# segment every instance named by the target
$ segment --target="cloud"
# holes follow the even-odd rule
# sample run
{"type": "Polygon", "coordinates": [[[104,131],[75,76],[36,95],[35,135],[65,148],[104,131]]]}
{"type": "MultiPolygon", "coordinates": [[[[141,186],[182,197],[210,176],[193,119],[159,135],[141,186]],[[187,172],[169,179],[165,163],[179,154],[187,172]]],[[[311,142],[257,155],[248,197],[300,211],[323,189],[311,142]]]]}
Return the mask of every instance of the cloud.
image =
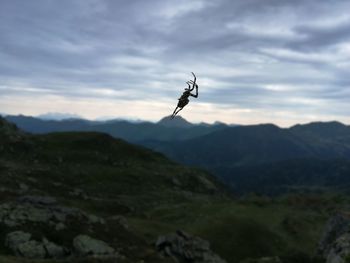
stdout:
{"type": "Polygon", "coordinates": [[[249,123],[269,120],[286,125],[317,118],[321,120],[332,118],[347,121],[346,116],[350,109],[346,102],[350,99],[348,72],[350,57],[350,27],[349,2],[344,0],[329,1],[305,0],[269,0],[265,1],[255,0],[176,1],[168,0],[132,1],[120,0],[24,1],[15,0],[3,2],[0,13],[0,111],[22,113],[55,111],[72,112],[87,117],[99,117],[95,114],[121,116],[126,113],[120,105],[129,105],[127,115],[151,120],[169,114],[185,87],[191,71],[197,72],[201,95],[181,113],[192,121],[207,121],[208,118],[237,123],[238,113],[242,113],[239,122],[249,123]],[[115,103],[115,109],[106,107],[95,112],[83,110],[84,101],[88,104],[115,103]],[[48,98],[56,97],[57,107],[45,110],[48,98]],[[155,113],[148,104],[140,103],[143,101],[157,105],[164,111],[155,113]],[[19,105],[25,98],[36,103],[19,105]],[[10,104],[4,100],[12,100],[10,104]],[[79,107],[74,104],[79,101],[79,107]]]}

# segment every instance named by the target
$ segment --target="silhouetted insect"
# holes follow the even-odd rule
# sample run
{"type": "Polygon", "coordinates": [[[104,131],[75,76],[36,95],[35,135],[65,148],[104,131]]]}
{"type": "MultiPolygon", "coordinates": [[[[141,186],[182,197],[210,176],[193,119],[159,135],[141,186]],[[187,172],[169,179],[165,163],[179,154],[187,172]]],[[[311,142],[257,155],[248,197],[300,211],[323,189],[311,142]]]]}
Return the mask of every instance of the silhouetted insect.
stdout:
{"type": "Polygon", "coordinates": [[[194,73],[192,72],[193,77],[194,75],[194,81],[190,80],[186,82],[188,84],[188,88],[185,88],[185,90],[179,99],[177,106],[174,111],[172,115],[171,114],[171,119],[173,119],[177,113],[181,111],[189,102],[189,96],[191,96],[197,98],[198,96],[198,86],[196,83],[196,77],[194,73]],[[196,88],[196,94],[192,94],[191,91],[195,90],[193,89],[196,88]],[[192,88],[191,86],[192,84],[192,88]]]}

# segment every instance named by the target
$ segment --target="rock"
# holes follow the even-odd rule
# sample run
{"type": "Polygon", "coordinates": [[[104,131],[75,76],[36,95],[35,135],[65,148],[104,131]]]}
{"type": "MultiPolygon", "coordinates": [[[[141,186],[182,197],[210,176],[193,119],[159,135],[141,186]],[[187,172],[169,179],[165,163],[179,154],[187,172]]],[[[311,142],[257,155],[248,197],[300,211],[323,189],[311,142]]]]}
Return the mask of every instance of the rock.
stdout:
{"type": "Polygon", "coordinates": [[[110,217],[110,220],[114,220],[118,222],[120,225],[126,229],[130,228],[129,227],[127,219],[123,216],[119,215],[114,216],[110,217]]]}
{"type": "Polygon", "coordinates": [[[318,254],[322,255],[325,258],[327,258],[330,251],[333,246],[335,241],[342,235],[346,233],[350,228],[350,214],[342,212],[339,212],[330,218],[327,223],[325,227],[321,238],[319,242],[318,249],[318,254]]]}
{"type": "Polygon", "coordinates": [[[100,256],[107,255],[114,255],[115,250],[106,243],[105,242],[100,240],[94,239],[86,235],[79,235],[73,239],[73,247],[76,253],[81,256],[94,255],[100,256]]]}
{"type": "Polygon", "coordinates": [[[101,224],[105,224],[105,220],[101,218],[96,216],[96,215],[91,214],[87,214],[88,221],[93,224],[97,224],[97,223],[101,224]]]}
{"type": "Polygon", "coordinates": [[[16,231],[9,233],[6,237],[5,246],[12,250],[16,256],[21,256],[27,258],[38,259],[47,257],[50,258],[60,259],[65,257],[69,251],[66,249],[51,242],[44,238],[42,242],[35,241],[30,239],[32,234],[21,231],[16,231]]]}
{"type": "Polygon", "coordinates": [[[19,245],[26,242],[30,240],[31,236],[31,234],[30,233],[26,233],[22,231],[17,231],[7,234],[5,241],[5,246],[9,248],[14,252],[16,253],[18,245],[19,245]]]}
{"type": "Polygon", "coordinates": [[[282,262],[279,257],[261,257],[263,258],[251,259],[246,259],[242,261],[239,262],[241,263],[282,263],[282,262]]]}
{"type": "Polygon", "coordinates": [[[20,183],[19,186],[21,192],[24,193],[28,191],[29,190],[29,186],[24,183],[20,183]]]}
{"type": "Polygon", "coordinates": [[[45,247],[47,257],[52,258],[59,259],[63,258],[67,255],[69,251],[66,249],[62,247],[55,244],[55,243],[48,241],[45,237],[43,240],[44,249],[45,247]]]}
{"type": "Polygon", "coordinates": [[[216,192],[218,190],[216,186],[209,180],[206,178],[202,176],[197,176],[197,178],[199,182],[205,189],[209,191],[216,192]]]}
{"type": "Polygon", "coordinates": [[[350,233],[346,233],[335,239],[337,240],[333,243],[333,247],[330,250],[326,258],[326,263],[345,263],[349,262],[350,254],[350,233]]]}
{"type": "Polygon", "coordinates": [[[84,212],[76,208],[71,208],[58,205],[55,199],[50,197],[26,196],[18,198],[18,202],[13,202],[2,204],[0,206],[0,223],[2,223],[9,227],[13,227],[31,223],[43,223],[58,229],[59,230],[63,229],[62,227],[66,221],[67,217],[74,218],[79,221],[90,223],[98,223],[103,224],[106,222],[101,218],[84,212]]]}
{"type": "Polygon", "coordinates": [[[59,187],[63,185],[61,182],[52,182],[53,185],[57,187],[59,187]]]}
{"type": "Polygon", "coordinates": [[[45,258],[46,254],[46,252],[42,243],[32,240],[19,244],[17,247],[17,253],[15,254],[22,256],[26,258],[38,259],[45,258]]]}
{"type": "Polygon", "coordinates": [[[84,191],[82,189],[76,188],[74,190],[69,192],[70,195],[75,196],[77,197],[82,196],[84,195],[84,191]]]}
{"type": "Polygon", "coordinates": [[[64,224],[61,222],[55,225],[55,230],[58,231],[64,230],[66,228],[65,224],[64,224]]]}
{"type": "Polygon", "coordinates": [[[171,180],[173,185],[177,187],[181,187],[182,185],[178,178],[174,177],[173,176],[171,180]]]}
{"type": "Polygon", "coordinates": [[[346,263],[350,258],[350,214],[346,212],[339,212],[331,218],[327,223],[322,237],[319,243],[318,252],[325,259],[327,263],[346,263]]]}
{"type": "Polygon", "coordinates": [[[53,197],[47,196],[21,196],[23,197],[19,197],[18,200],[19,203],[28,203],[38,205],[46,205],[48,206],[57,204],[57,200],[53,197]]]}
{"type": "Polygon", "coordinates": [[[226,263],[226,261],[222,259],[216,254],[210,250],[210,246],[209,242],[198,237],[194,237],[182,231],[178,231],[172,234],[161,236],[157,239],[156,243],[156,247],[163,255],[171,257],[178,262],[206,263],[226,263]]]}

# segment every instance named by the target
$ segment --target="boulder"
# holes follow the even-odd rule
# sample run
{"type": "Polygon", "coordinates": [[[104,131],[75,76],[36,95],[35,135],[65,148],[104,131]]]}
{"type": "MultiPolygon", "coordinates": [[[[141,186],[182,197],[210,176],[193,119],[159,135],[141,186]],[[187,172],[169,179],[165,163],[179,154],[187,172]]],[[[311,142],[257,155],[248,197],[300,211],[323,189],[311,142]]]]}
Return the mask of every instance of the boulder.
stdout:
{"type": "Polygon", "coordinates": [[[120,225],[126,229],[130,228],[129,227],[129,225],[127,220],[124,216],[118,215],[114,215],[116,216],[112,216],[108,219],[115,221],[120,225]]]}
{"type": "Polygon", "coordinates": [[[246,259],[242,261],[239,262],[241,263],[282,263],[282,262],[279,257],[261,257],[263,258],[251,259],[246,259]]]}
{"type": "Polygon", "coordinates": [[[86,215],[88,220],[91,224],[105,224],[105,220],[95,215],[91,214],[88,214],[86,215]]]}
{"type": "Polygon", "coordinates": [[[350,233],[345,233],[336,239],[326,258],[326,263],[345,263],[349,262],[350,256],[350,233]]]}
{"type": "Polygon", "coordinates": [[[98,223],[103,224],[105,223],[104,219],[97,216],[86,213],[76,208],[65,207],[58,205],[56,201],[53,197],[37,196],[25,196],[18,198],[17,202],[13,202],[5,203],[0,205],[0,223],[2,223],[9,227],[20,226],[29,223],[41,223],[50,225],[56,228],[57,224],[59,230],[64,228],[64,224],[69,217],[92,224],[98,223]]]}
{"type": "Polygon", "coordinates": [[[198,237],[194,237],[185,232],[181,231],[177,231],[176,233],[166,235],[158,237],[156,244],[156,249],[164,255],[167,256],[172,257],[175,261],[180,262],[205,263],[226,263],[226,261],[221,258],[211,250],[209,242],[198,237]]]}
{"type": "Polygon", "coordinates": [[[57,200],[53,197],[49,196],[21,196],[23,197],[19,197],[18,200],[19,203],[28,203],[38,205],[53,205],[57,204],[57,200]]]}
{"type": "Polygon", "coordinates": [[[54,243],[49,241],[45,238],[43,240],[44,249],[45,247],[47,257],[51,258],[60,259],[66,257],[69,252],[68,250],[54,243]]]}
{"type": "Polygon", "coordinates": [[[318,250],[319,254],[321,254],[326,257],[333,244],[334,241],[343,234],[347,232],[350,228],[350,214],[343,212],[338,212],[328,220],[324,229],[321,239],[319,243],[318,250]]]}
{"type": "Polygon", "coordinates": [[[345,263],[350,257],[350,214],[346,212],[339,212],[329,219],[326,225],[321,239],[319,243],[318,252],[326,261],[328,263],[345,263]]]}
{"type": "Polygon", "coordinates": [[[92,238],[86,235],[79,235],[73,239],[73,247],[75,252],[80,256],[86,256],[90,255],[99,256],[110,255],[114,255],[115,251],[115,250],[106,243],[103,241],[92,238]]]}
{"type": "Polygon", "coordinates": [[[26,233],[22,231],[15,231],[7,234],[5,242],[5,246],[12,250],[15,255],[20,256],[27,258],[33,258],[38,259],[47,257],[50,258],[60,259],[68,255],[68,250],[49,241],[45,237],[42,242],[40,242],[34,240],[30,240],[32,235],[30,233],[26,233]]]}
{"type": "Polygon", "coordinates": [[[27,242],[31,239],[31,235],[30,233],[26,233],[22,231],[15,231],[8,234],[7,235],[5,239],[5,246],[9,248],[16,253],[17,249],[18,246],[23,243],[27,242]]]}
{"type": "Polygon", "coordinates": [[[28,185],[24,183],[20,183],[19,186],[20,192],[23,193],[27,192],[29,190],[29,186],[28,185]]]}
{"type": "Polygon", "coordinates": [[[66,229],[65,223],[64,225],[61,221],[60,223],[59,223],[55,225],[55,229],[56,231],[60,231],[66,229]]]}
{"type": "Polygon", "coordinates": [[[45,258],[46,254],[46,252],[42,243],[37,241],[31,240],[20,244],[17,246],[15,254],[18,255],[22,256],[26,258],[38,259],[45,258]]]}

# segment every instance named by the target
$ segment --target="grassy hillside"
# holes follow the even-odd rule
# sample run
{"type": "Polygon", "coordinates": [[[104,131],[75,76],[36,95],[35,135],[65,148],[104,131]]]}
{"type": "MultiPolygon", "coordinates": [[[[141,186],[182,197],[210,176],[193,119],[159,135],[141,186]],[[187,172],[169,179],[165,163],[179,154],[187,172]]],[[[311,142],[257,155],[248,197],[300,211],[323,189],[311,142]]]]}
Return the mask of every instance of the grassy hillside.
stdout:
{"type": "Polygon", "coordinates": [[[131,220],[135,228],[151,240],[155,237],[158,232],[171,232],[180,228],[196,234],[210,241],[214,250],[229,262],[235,263],[247,258],[256,258],[277,255],[285,258],[285,262],[297,262],[293,258],[306,258],[306,262],[312,262],[311,256],[315,253],[318,241],[322,232],[323,225],[329,214],[317,211],[324,205],[324,198],[313,200],[314,207],[309,204],[308,196],[300,197],[300,202],[293,203],[293,198],[289,199],[272,200],[261,197],[248,198],[244,200],[204,203],[184,203],[171,207],[160,207],[150,210],[147,219],[133,218],[131,220]]]}
{"type": "MultiPolygon", "coordinates": [[[[41,135],[29,135],[20,131],[14,126],[2,120],[0,133],[8,135],[2,137],[0,152],[0,199],[2,203],[13,201],[24,195],[51,196],[57,198],[59,203],[71,207],[75,207],[105,219],[106,223],[103,227],[97,225],[92,228],[86,226],[84,222],[73,221],[68,224],[70,228],[57,234],[42,226],[26,226],[26,230],[32,230],[39,236],[44,235],[54,240],[68,244],[73,236],[84,231],[119,247],[126,258],[123,262],[170,262],[165,258],[159,258],[154,248],[154,242],[158,236],[180,229],[209,240],[214,251],[231,263],[237,263],[246,258],[255,258],[265,256],[281,256],[287,262],[293,262],[293,257],[305,257],[310,262],[320,236],[324,222],[340,202],[327,197],[317,197],[299,196],[297,200],[290,197],[284,199],[274,200],[268,198],[252,196],[241,199],[233,199],[213,176],[201,170],[182,166],[171,161],[159,153],[115,139],[108,135],[94,132],[70,132],[41,135]],[[129,225],[126,230],[113,221],[123,215],[129,225]]],[[[23,262],[23,260],[8,256],[9,251],[3,247],[5,234],[16,229],[0,225],[0,251],[7,262],[23,262]]],[[[80,262],[102,262],[97,260],[86,261],[80,262]]]]}
{"type": "Polygon", "coordinates": [[[327,160],[315,158],[304,158],[250,166],[217,168],[218,172],[226,183],[230,185],[233,191],[241,193],[253,192],[261,194],[277,195],[292,192],[318,192],[327,191],[340,192],[348,194],[350,189],[350,160],[346,159],[335,159],[327,160]]]}

